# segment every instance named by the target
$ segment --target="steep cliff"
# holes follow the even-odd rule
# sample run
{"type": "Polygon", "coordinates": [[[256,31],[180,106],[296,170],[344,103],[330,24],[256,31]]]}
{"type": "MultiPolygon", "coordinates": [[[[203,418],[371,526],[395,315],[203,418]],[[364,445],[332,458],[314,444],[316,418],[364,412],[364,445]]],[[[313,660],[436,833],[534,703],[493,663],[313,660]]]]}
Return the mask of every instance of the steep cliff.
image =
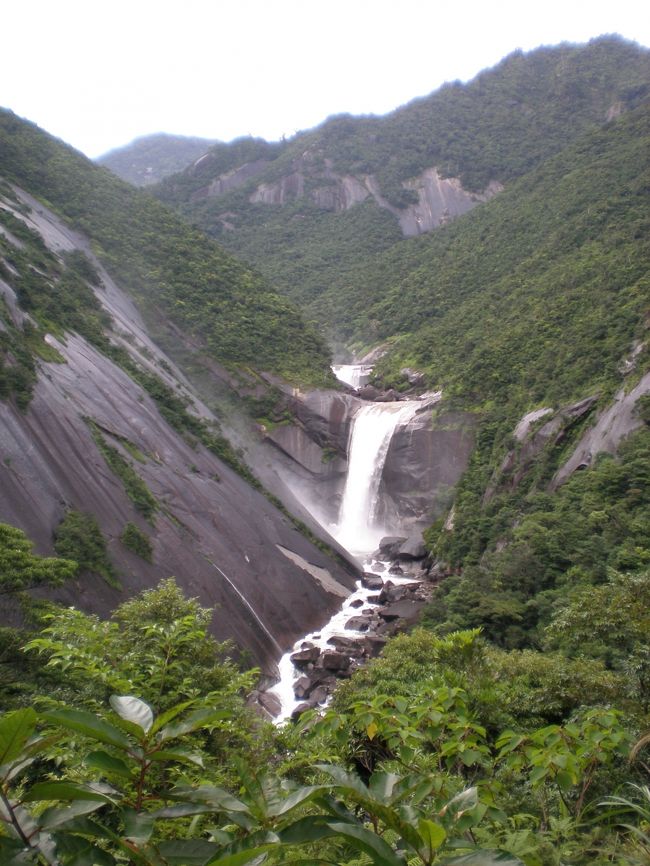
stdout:
{"type": "Polygon", "coordinates": [[[215,413],[201,401],[186,377],[149,336],[137,306],[92,253],[90,241],[25,191],[3,184],[0,205],[3,227],[0,238],[0,288],[4,301],[0,314],[4,402],[0,402],[0,520],[24,529],[42,554],[52,553],[54,532],[69,511],[93,514],[103,534],[116,579],[110,582],[91,572],[47,595],[90,611],[106,613],[127,596],[173,574],[186,592],[217,608],[212,628],[220,639],[231,639],[270,672],[282,651],[310,626],[317,626],[353,584],[354,567],[329,557],[307,540],[294,523],[246,479],[250,477],[221,438],[215,413]],[[84,290],[98,302],[93,323],[102,322],[97,332],[90,326],[90,312],[78,327],[45,326],[39,280],[53,305],[50,315],[63,322],[60,311],[69,301],[69,274],[65,264],[81,255],[88,276],[84,290]],[[136,525],[152,546],[151,561],[123,543],[127,524],[136,525]]]}

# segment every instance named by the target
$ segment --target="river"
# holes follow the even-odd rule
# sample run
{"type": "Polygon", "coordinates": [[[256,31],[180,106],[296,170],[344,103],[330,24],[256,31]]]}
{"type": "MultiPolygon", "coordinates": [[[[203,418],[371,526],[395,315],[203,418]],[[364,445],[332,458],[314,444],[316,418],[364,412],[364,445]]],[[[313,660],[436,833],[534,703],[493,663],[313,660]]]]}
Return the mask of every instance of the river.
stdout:
{"type": "MultiPolygon", "coordinates": [[[[399,528],[382,524],[378,516],[379,490],[386,458],[392,437],[397,428],[406,424],[423,406],[422,400],[408,400],[399,402],[367,403],[361,404],[352,421],[348,451],[348,471],[337,524],[325,527],[334,538],[359,561],[365,571],[393,584],[412,583],[415,578],[387,572],[387,564],[373,557],[383,536],[397,535],[399,528]]],[[[335,650],[336,638],[362,640],[365,636],[364,632],[350,627],[349,621],[354,617],[377,608],[377,588],[367,588],[359,582],[354,593],[346,599],[341,608],[322,628],[299,639],[289,651],[283,655],[278,665],[281,680],[268,692],[279,700],[281,710],[273,721],[280,723],[289,718],[302,701],[293,691],[303,674],[291,661],[291,655],[304,648],[317,647],[321,652],[335,650]]],[[[372,369],[365,365],[338,365],[332,369],[340,380],[355,387],[361,387],[372,369]]]]}

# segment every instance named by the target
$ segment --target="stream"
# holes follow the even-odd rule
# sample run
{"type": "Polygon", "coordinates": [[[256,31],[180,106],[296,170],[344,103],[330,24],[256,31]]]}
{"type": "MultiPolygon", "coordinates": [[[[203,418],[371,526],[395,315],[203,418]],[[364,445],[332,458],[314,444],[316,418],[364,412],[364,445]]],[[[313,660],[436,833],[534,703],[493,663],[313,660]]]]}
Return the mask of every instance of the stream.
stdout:
{"type": "MultiPolygon", "coordinates": [[[[307,687],[305,672],[318,657],[320,664],[331,665],[332,677],[337,669],[347,670],[344,656],[348,656],[348,664],[354,664],[354,643],[368,642],[368,625],[386,592],[395,593],[395,587],[414,584],[417,575],[391,571],[390,556],[376,556],[381,539],[387,536],[399,535],[398,528],[381,524],[377,517],[379,493],[384,465],[392,437],[397,428],[406,424],[423,406],[422,400],[362,404],[352,421],[348,451],[348,472],[337,525],[324,527],[363,566],[364,581],[357,581],[355,592],[344,601],[340,610],[319,630],[301,637],[278,663],[280,681],[267,692],[278,701],[281,709],[273,721],[278,724],[291,717],[304,700],[307,687]],[[291,657],[297,653],[304,657],[295,666],[291,657]]],[[[332,368],[340,380],[356,388],[363,387],[373,369],[366,365],[338,365],[332,368]]],[[[311,704],[324,704],[328,699],[328,688],[317,685],[308,692],[311,704]]]]}

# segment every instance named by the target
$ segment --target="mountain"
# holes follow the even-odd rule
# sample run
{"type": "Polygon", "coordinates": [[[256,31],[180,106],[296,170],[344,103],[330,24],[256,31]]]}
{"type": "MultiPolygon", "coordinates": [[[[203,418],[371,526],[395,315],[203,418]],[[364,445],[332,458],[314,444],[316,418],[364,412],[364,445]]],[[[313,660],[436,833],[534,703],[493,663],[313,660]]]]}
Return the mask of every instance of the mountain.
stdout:
{"type": "MultiPolygon", "coordinates": [[[[105,615],[126,597],[173,575],[183,590],[220,609],[213,622],[216,636],[232,641],[270,672],[280,653],[326,610],[335,608],[353,583],[354,566],[329,552],[261,486],[220,431],[227,404],[219,396],[233,380],[264,391],[264,381],[256,371],[293,369],[297,375],[329,382],[326,348],[288,303],[271,293],[262,279],[150,199],[10,112],[0,112],[0,431],[3,458],[0,468],[0,521],[24,531],[41,554],[64,553],[79,564],[74,578],[57,589],[35,589],[61,602],[105,615]],[[219,382],[207,405],[162,344],[219,382]]],[[[11,557],[18,539],[4,528],[0,554],[11,557]]],[[[20,606],[5,603],[4,623],[21,622],[20,606]]],[[[2,572],[11,599],[11,572],[2,572]]]]}
{"type": "Polygon", "coordinates": [[[467,84],[452,83],[383,117],[334,117],[315,129],[278,145],[250,139],[218,145],[196,164],[154,188],[154,194],[269,276],[275,286],[315,315],[333,341],[349,342],[349,334],[341,334],[332,308],[318,299],[332,295],[355,301],[357,272],[402,239],[441,227],[486,200],[591,129],[639,104],[650,91],[650,63],[648,51],[616,37],[603,37],[582,46],[568,45],[539,49],[528,54],[517,51],[467,84]]]}
{"type": "Polygon", "coordinates": [[[106,169],[99,168],[79,154],[9,112],[0,112],[0,158],[5,178],[42,197],[91,239],[104,265],[135,294],[151,319],[163,312],[176,325],[184,328],[220,363],[237,366],[245,365],[300,380],[324,383],[333,381],[328,365],[330,352],[313,328],[305,323],[296,309],[272,290],[260,275],[233,258],[144,193],[123,182],[106,169]]]}
{"type": "MultiPolygon", "coordinates": [[[[430,418],[416,429],[421,453],[436,453],[465,473],[453,492],[438,478],[427,494],[432,525],[426,534],[430,550],[446,575],[427,618],[432,629],[481,626],[493,641],[512,647],[540,646],[553,609],[569,586],[599,583],[611,569],[643,570],[648,547],[642,536],[649,512],[647,496],[629,492],[647,489],[647,402],[650,383],[647,327],[650,218],[648,195],[650,139],[650,52],[611,36],[586,44],[515,53],[467,85],[451,85],[384,118],[337,118],[278,147],[250,140],[216,148],[196,167],[166,181],[155,191],[187,216],[220,235],[229,246],[262,266],[280,288],[301,302],[341,350],[373,351],[375,387],[413,393],[413,382],[444,394],[430,418]],[[408,208],[424,206],[424,192],[413,206],[402,195],[417,176],[425,187],[483,197],[432,231],[408,232],[408,208]],[[585,512],[615,515],[619,532],[583,516],[585,512]],[[445,428],[455,444],[438,447],[445,428]],[[459,446],[471,438],[471,455],[459,446]],[[210,159],[218,170],[210,181],[210,159]]],[[[406,436],[388,452],[392,479],[405,470],[406,436]]],[[[412,485],[430,471],[414,461],[406,473],[412,485]]]]}
{"type": "Polygon", "coordinates": [[[120,178],[136,186],[149,186],[162,180],[166,177],[182,170],[203,155],[216,141],[211,139],[159,133],[138,138],[129,144],[112,150],[97,158],[96,162],[107,167],[120,178]]]}

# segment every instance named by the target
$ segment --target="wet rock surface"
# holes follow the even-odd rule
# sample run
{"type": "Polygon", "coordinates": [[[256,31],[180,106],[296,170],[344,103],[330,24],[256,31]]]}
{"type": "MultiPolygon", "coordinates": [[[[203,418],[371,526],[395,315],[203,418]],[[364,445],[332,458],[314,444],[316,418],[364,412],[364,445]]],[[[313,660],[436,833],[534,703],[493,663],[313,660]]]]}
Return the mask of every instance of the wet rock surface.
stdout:
{"type": "MultiPolygon", "coordinates": [[[[403,629],[412,627],[418,620],[431,595],[435,582],[429,579],[428,573],[411,561],[413,580],[406,582],[402,576],[395,584],[386,573],[386,579],[372,572],[364,572],[361,583],[364,588],[381,586],[381,592],[366,593],[364,598],[358,597],[348,604],[348,610],[357,610],[356,614],[347,618],[342,626],[346,634],[335,634],[327,639],[326,647],[322,650],[306,642],[290,657],[300,674],[293,684],[293,692],[299,703],[290,714],[293,719],[298,718],[302,713],[325,703],[339,681],[351,676],[355,670],[380,654],[388,639],[403,629]]],[[[384,547],[404,544],[405,538],[384,539],[384,547]]]]}

